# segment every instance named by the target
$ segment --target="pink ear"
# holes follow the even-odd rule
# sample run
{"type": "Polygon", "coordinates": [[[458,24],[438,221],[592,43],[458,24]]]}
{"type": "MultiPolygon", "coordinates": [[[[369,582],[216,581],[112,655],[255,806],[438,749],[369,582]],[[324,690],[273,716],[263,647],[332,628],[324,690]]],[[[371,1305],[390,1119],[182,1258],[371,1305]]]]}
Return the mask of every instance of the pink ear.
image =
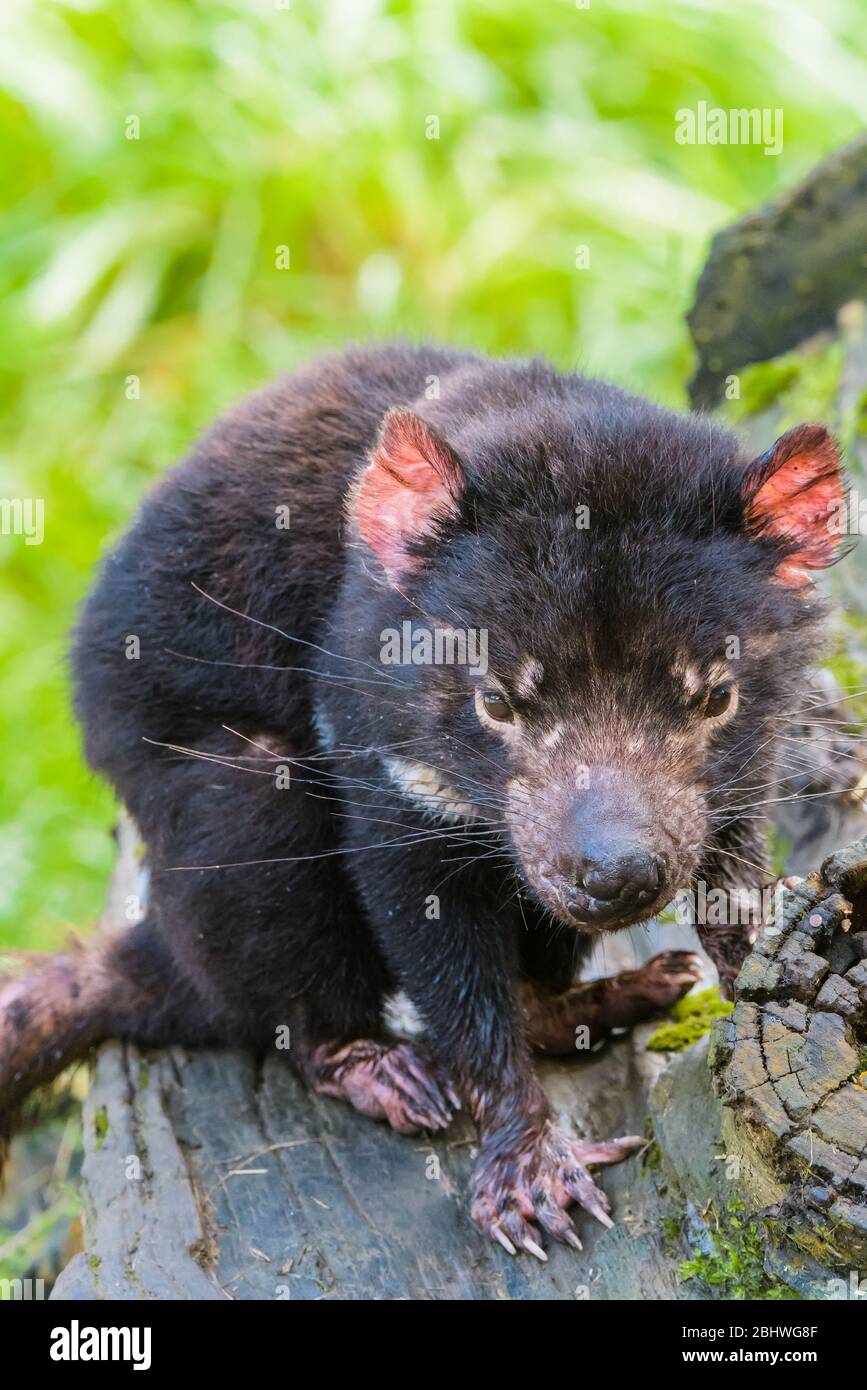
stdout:
{"type": "Polygon", "coordinates": [[[794,548],[777,569],[777,581],[789,587],[802,587],[811,582],[807,571],[828,567],[837,557],[840,534],[841,509],[845,506],[845,490],[838,451],[826,428],[817,424],[805,424],[788,431],[754,465],[745,483],[746,518],[749,529],[755,532],[788,540],[794,548]]]}
{"type": "Polygon", "coordinates": [[[409,412],[393,410],[387,414],[370,464],[363,474],[355,496],[355,511],[359,535],[378,557],[392,583],[396,583],[415,567],[416,561],[410,550],[412,542],[434,533],[438,521],[455,514],[464,479],[460,461],[450,446],[417,416],[409,412]]]}

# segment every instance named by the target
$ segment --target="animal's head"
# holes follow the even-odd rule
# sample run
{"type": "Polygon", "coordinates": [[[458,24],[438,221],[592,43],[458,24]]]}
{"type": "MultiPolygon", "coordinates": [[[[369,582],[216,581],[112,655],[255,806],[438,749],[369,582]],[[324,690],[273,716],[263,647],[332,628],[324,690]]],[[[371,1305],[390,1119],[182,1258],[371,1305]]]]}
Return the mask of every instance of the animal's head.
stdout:
{"type": "Polygon", "coordinates": [[[380,590],[374,638],[399,685],[381,692],[393,749],[385,761],[402,789],[456,817],[503,826],[525,883],[558,918],[586,930],[623,927],[657,912],[694,878],[718,830],[737,814],[754,815],[773,796],[770,746],[805,675],[822,609],[810,577],[837,557],[844,492],[838,453],[824,426],[804,425],[785,433],[760,459],[747,458],[732,434],[696,417],[678,417],[591,382],[586,405],[548,398],[530,408],[502,400],[482,413],[391,413],[352,498],[352,517],[364,566],[380,590]]]}

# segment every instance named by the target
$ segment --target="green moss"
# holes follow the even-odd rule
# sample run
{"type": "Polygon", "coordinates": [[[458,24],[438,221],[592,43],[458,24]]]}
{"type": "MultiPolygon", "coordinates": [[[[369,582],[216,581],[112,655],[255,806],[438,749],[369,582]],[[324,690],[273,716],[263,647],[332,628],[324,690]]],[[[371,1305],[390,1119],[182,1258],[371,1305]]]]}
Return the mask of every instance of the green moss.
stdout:
{"type": "Polygon", "coordinates": [[[682,1228],[681,1221],[673,1215],[669,1215],[664,1218],[661,1226],[663,1247],[669,1256],[673,1256],[678,1250],[682,1249],[681,1243],[682,1239],[682,1228]]]}
{"type": "Polygon", "coordinates": [[[664,1023],[652,1034],[647,1043],[648,1050],[656,1051],[679,1052],[696,1042],[709,1031],[714,1018],[732,1013],[733,1005],[721,997],[716,986],[697,993],[688,995],[676,1003],[670,1013],[670,1022],[664,1023]]]}
{"type": "Polygon", "coordinates": [[[139,1068],[139,1088],[142,1090],[146,1090],[149,1085],[149,1068],[146,1062],[141,1062],[139,1068]]]}
{"type": "Polygon", "coordinates": [[[662,1160],[662,1153],[660,1145],[654,1134],[652,1117],[648,1115],[645,1124],[645,1133],[648,1143],[641,1156],[641,1166],[644,1173],[658,1169],[662,1160]]]}
{"type": "Polygon", "coordinates": [[[103,1104],[96,1112],[94,1118],[94,1130],[97,1149],[101,1149],[109,1130],[109,1123],[107,1111],[107,1107],[103,1104]]]}
{"type": "Polygon", "coordinates": [[[839,1247],[835,1226],[814,1217],[812,1213],[807,1213],[807,1220],[766,1218],[766,1225],[777,1243],[789,1243],[820,1265],[839,1268],[846,1261],[846,1255],[839,1247]]]}
{"type": "Polygon", "coordinates": [[[764,1238],[758,1223],[745,1218],[743,1204],[735,1201],[729,1204],[724,1214],[718,1215],[713,1207],[709,1208],[711,1252],[695,1251],[691,1258],[681,1263],[679,1272],[682,1280],[699,1280],[710,1289],[718,1289],[726,1299],[737,1300],[759,1299],[766,1300],[795,1300],[800,1296],[787,1285],[776,1283],[767,1276],[764,1265],[764,1238]]]}

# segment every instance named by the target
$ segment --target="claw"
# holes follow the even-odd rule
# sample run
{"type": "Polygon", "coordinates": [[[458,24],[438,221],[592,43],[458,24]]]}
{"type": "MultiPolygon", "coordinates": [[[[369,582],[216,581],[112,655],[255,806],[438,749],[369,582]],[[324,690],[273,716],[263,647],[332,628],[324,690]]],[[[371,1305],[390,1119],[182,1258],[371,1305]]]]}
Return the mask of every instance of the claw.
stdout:
{"type": "Polygon", "coordinates": [[[583,1164],[617,1164],[646,1146],[646,1139],[640,1136],[630,1135],[615,1139],[596,1143],[589,1141],[577,1141],[576,1148],[583,1164]]]}
{"type": "Polygon", "coordinates": [[[408,1135],[445,1128],[452,1119],[451,1086],[431,1057],[418,1046],[410,1043],[388,1044],[363,1039],[344,1045],[321,1045],[311,1059],[312,1083],[320,1093],[347,1099],[362,1113],[372,1118],[386,1120],[397,1132],[408,1135]]]}
{"type": "Polygon", "coordinates": [[[569,1196],[591,1215],[609,1229],[614,1223],[608,1214],[609,1202],[607,1196],[594,1182],[590,1175],[584,1170],[568,1181],[566,1185],[569,1196]]]}
{"type": "Polygon", "coordinates": [[[592,1191],[588,1191],[586,1184],[582,1184],[582,1195],[578,1198],[580,1206],[609,1230],[615,1224],[603,1205],[604,1194],[592,1184],[592,1191]]]}
{"type": "Polygon", "coordinates": [[[608,1196],[595,1184],[585,1162],[615,1163],[642,1149],[646,1141],[637,1135],[604,1142],[580,1141],[549,1120],[534,1137],[534,1142],[516,1153],[506,1150],[490,1158],[483,1154],[477,1167],[472,1216],[481,1229],[491,1234],[511,1256],[522,1250],[544,1263],[548,1258],[537,1238],[541,1231],[581,1252],[583,1247],[566,1210],[574,1201],[607,1230],[613,1226],[608,1196]]]}
{"type": "Polygon", "coordinates": [[[497,1224],[490,1227],[491,1234],[512,1257],[517,1254],[516,1247],[497,1224]]]}

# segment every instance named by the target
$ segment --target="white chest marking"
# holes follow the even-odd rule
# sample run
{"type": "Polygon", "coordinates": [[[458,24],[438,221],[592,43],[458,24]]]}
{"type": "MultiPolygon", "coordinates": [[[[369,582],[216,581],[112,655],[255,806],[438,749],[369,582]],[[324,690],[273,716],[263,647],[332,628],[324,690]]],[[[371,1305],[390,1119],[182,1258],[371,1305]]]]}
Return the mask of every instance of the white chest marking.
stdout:
{"type": "Polygon", "coordinates": [[[396,1037],[408,1040],[422,1035],[427,1028],[412,1000],[402,990],[386,997],[383,1006],[383,1021],[387,1030],[396,1037]]]}

